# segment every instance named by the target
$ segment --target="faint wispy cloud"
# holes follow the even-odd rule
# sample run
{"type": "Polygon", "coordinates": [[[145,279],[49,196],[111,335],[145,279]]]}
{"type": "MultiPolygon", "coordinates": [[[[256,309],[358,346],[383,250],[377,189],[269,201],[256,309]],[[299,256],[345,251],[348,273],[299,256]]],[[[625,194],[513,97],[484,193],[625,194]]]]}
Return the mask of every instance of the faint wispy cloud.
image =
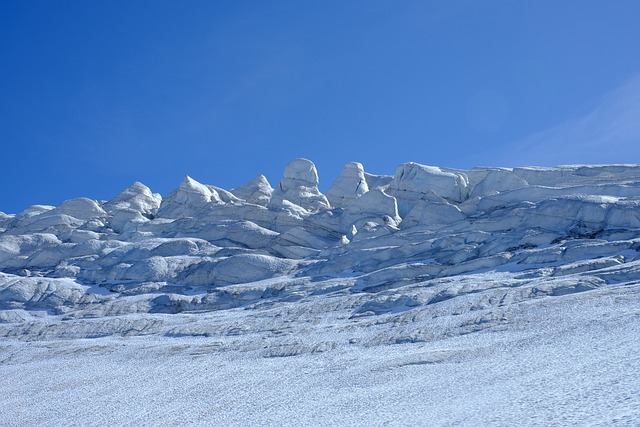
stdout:
{"type": "Polygon", "coordinates": [[[585,115],[529,136],[515,144],[516,153],[513,157],[524,160],[528,164],[548,165],[586,163],[640,163],[640,73],[621,86],[601,97],[597,107],[585,115]]]}

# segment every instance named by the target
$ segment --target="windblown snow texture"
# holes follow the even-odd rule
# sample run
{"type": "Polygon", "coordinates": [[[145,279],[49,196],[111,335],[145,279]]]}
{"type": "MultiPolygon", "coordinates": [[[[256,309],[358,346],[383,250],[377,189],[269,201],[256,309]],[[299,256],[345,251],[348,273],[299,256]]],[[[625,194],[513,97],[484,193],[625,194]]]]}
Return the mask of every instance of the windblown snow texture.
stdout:
{"type": "Polygon", "coordinates": [[[312,162],[297,158],[286,167],[282,180],[273,187],[262,175],[236,189],[226,190],[187,177],[165,198],[136,182],[109,201],[76,198],[55,206],[35,205],[18,214],[0,215],[0,425],[135,425],[145,424],[244,425],[474,425],[633,424],[640,419],[640,254],[640,165],[449,169],[410,163],[399,165],[393,176],[369,175],[360,163],[349,163],[324,196],[318,188],[318,174],[312,162]]]}

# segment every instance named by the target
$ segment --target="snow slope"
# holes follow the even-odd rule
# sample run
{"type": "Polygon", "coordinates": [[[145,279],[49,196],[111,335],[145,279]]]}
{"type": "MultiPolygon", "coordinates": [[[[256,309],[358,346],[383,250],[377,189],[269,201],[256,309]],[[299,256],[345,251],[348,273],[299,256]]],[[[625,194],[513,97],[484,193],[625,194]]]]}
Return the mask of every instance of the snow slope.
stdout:
{"type": "Polygon", "coordinates": [[[637,425],[640,418],[640,303],[640,165],[567,166],[551,168],[476,168],[466,172],[411,163],[400,165],[393,176],[370,175],[358,163],[349,163],[325,196],[319,191],[317,169],[309,160],[297,159],[288,164],[281,182],[273,188],[263,175],[230,192],[186,177],[176,190],[164,198],[137,182],[109,201],[74,199],[57,206],[33,206],[19,214],[0,214],[0,425],[637,425]]]}

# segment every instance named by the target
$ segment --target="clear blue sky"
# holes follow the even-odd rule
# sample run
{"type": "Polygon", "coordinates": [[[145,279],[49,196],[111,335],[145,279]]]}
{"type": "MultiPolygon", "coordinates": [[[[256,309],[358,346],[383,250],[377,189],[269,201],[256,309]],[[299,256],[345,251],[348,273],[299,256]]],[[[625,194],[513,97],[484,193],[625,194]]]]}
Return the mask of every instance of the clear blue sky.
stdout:
{"type": "Polygon", "coordinates": [[[360,161],[371,173],[392,174],[397,164],[408,161],[459,168],[483,165],[516,166],[529,164],[606,163],[640,163],[640,1],[297,1],[41,1],[0,1],[0,211],[15,213],[32,204],[57,204],[72,197],[110,198],[136,180],[166,196],[187,174],[202,182],[232,189],[262,172],[276,186],[286,162],[297,157],[307,157],[317,164],[324,191],[347,161],[360,161]]]}

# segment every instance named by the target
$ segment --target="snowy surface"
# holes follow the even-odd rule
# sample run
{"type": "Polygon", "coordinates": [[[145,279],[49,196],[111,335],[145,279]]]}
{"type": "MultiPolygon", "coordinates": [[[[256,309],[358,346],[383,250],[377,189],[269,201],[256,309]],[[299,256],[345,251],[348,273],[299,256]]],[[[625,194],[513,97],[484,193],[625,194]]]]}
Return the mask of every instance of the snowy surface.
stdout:
{"type": "Polygon", "coordinates": [[[640,165],[567,166],[554,168],[479,168],[463,171],[406,163],[391,176],[370,175],[362,165],[350,162],[325,197],[318,189],[318,174],[312,162],[298,158],[286,167],[282,181],[273,188],[263,175],[230,192],[186,177],[176,190],[164,198],[137,182],[109,201],[74,199],[57,206],[34,206],[18,214],[0,214],[0,425],[479,425],[638,425],[640,408],[640,165]]]}

